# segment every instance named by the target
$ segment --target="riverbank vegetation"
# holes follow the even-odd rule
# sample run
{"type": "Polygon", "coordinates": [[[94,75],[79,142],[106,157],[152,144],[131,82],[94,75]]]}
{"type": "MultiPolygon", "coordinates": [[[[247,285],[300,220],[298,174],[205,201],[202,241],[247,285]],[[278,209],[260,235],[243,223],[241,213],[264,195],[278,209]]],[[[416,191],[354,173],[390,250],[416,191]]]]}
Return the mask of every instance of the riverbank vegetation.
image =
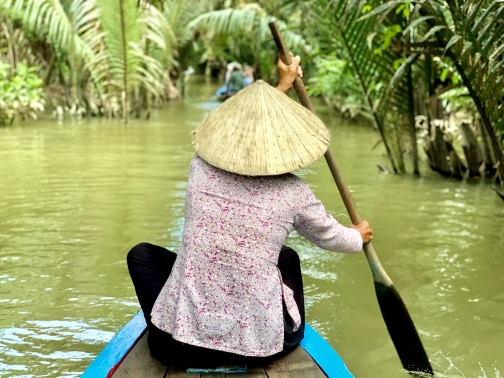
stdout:
{"type": "MultiPolygon", "coordinates": [[[[255,70],[255,76],[274,82],[276,54],[267,23],[277,19],[290,47],[302,56],[311,94],[320,96],[344,117],[369,121],[379,133],[392,171],[399,173],[409,171],[418,175],[419,146],[422,146],[431,168],[443,175],[459,178],[489,176],[502,183],[504,178],[503,140],[504,132],[504,3],[487,0],[406,1],[402,0],[312,0],[252,1],[238,0],[208,1],[186,0],[0,0],[0,60],[5,73],[2,80],[10,80],[19,74],[18,65],[22,62],[35,87],[26,89],[34,99],[25,112],[39,111],[45,102],[36,89],[44,87],[46,107],[64,109],[73,114],[128,118],[180,96],[183,72],[190,66],[208,74],[220,74],[228,61],[248,62],[255,70]]],[[[21,114],[5,113],[6,104],[0,106],[0,122],[8,122],[21,114]]]]}
{"type": "Polygon", "coordinates": [[[410,156],[413,173],[418,174],[418,139],[422,139],[431,168],[442,174],[459,178],[469,175],[478,178],[487,174],[501,182],[504,177],[504,161],[502,157],[504,124],[504,53],[502,16],[504,5],[493,1],[387,1],[363,1],[317,1],[310,16],[317,21],[318,52],[322,57],[317,64],[321,67],[327,66],[327,56],[334,60],[330,70],[321,69],[313,79],[312,93],[323,95],[328,103],[338,109],[356,109],[348,115],[364,115],[372,120],[380,134],[389,158],[389,164],[396,173],[406,171],[405,156],[410,156]],[[323,89],[321,83],[335,83],[323,89]]]}

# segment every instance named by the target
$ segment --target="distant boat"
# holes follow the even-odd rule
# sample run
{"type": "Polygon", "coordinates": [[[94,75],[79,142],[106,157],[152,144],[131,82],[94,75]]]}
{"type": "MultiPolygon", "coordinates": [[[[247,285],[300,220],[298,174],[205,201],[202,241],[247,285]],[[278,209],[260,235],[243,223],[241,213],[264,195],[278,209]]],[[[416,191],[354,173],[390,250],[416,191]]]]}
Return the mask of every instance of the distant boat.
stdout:
{"type": "MultiPolygon", "coordinates": [[[[115,378],[134,377],[145,378],[184,377],[193,378],[206,376],[197,369],[191,369],[187,373],[188,367],[166,366],[151,357],[148,347],[146,323],[142,311],[139,311],[130,322],[123,327],[107,345],[84,372],[81,378],[115,378]]],[[[288,377],[321,378],[352,378],[353,376],[348,370],[340,356],[334,350],[313,328],[306,324],[305,336],[300,345],[291,352],[263,366],[253,367],[223,367],[219,370],[214,369],[212,377],[230,377],[230,373],[237,378],[255,378],[277,376],[288,377]]]]}
{"type": "MultiPolygon", "coordinates": [[[[228,87],[227,84],[223,85],[224,86],[219,87],[215,94],[217,97],[219,101],[224,101],[228,99],[230,97],[236,94],[237,92],[232,89],[230,90],[232,91],[228,91],[228,87]]],[[[246,87],[252,84],[253,80],[248,77],[244,77],[244,87],[246,87]]]]}
{"type": "Polygon", "coordinates": [[[228,99],[230,97],[236,94],[236,92],[229,92],[226,84],[225,84],[218,89],[215,94],[216,95],[218,100],[220,101],[224,101],[228,99]]]}

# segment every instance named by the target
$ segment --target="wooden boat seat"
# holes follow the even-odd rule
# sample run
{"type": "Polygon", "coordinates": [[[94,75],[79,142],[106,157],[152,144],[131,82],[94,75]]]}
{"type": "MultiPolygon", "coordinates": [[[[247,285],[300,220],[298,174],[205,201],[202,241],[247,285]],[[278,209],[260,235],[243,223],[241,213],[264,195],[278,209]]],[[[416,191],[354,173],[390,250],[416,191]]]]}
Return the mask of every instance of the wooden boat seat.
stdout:
{"type": "Polygon", "coordinates": [[[147,333],[145,333],[124,360],[112,376],[114,378],[136,377],[140,378],[163,378],[167,377],[180,378],[184,377],[191,378],[283,378],[291,377],[294,378],[323,378],[327,377],[306,351],[299,346],[290,353],[264,366],[259,367],[249,368],[246,373],[230,374],[206,374],[194,373],[188,374],[185,368],[180,368],[172,366],[168,367],[160,362],[152,358],[149,351],[147,341],[147,333]]]}

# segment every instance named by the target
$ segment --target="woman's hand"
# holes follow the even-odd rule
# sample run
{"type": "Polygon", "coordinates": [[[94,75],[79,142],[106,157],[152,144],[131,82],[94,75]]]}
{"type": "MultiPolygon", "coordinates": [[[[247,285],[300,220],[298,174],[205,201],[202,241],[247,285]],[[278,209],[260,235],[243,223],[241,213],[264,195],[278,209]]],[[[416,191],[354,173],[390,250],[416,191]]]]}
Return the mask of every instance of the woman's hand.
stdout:
{"type": "Polygon", "coordinates": [[[363,221],[357,225],[351,225],[350,227],[355,229],[358,230],[361,235],[364,244],[369,243],[373,238],[373,232],[371,228],[370,229],[370,225],[367,221],[363,221]]]}
{"type": "Polygon", "coordinates": [[[283,92],[286,93],[291,89],[294,82],[297,76],[303,77],[303,73],[302,69],[299,64],[300,60],[299,56],[294,57],[291,52],[291,56],[293,56],[291,65],[286,66],[279,57],[277,64],[280,78],[277,88],[278,89],[283,92]]]}

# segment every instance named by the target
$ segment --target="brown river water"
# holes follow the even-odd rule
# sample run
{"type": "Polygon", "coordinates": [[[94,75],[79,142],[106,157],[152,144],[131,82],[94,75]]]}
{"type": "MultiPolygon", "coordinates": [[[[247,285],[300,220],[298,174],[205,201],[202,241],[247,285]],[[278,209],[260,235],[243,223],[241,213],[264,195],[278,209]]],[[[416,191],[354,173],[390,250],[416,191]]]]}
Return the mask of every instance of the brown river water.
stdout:
{"type": "MultiPolygon", "coordinates": [[[[0,129],[0,377],[78,377],[112,337],[139,309],[125,263],[125,254],[136,243],[146,241],[178,251],[184,221],[184,200],[189,162],[192,156],[191,132],[206,113],[219,105],[213,95],[218,85],[194,77],[183,101],[166,104],[162,110],[155,111],[149,120],[132,120],[127,126],[117,120],[93,119],[40,120],[0,129]]],[[[426,350],[439,377],[504,377],[504,204],[483,181],[459,182],[438,177],[422,161],[422,178],[379,173],[376,163],[387,162],[380,149],[370,150],[380,136],[368,127],[346,123],[322,106],[317,111],[332,132],[332,148],[363,217],[371,222],[375,234],[374,245],[382,264],[402,296],[422,338],[426,350]]],[[[370,269],[363,254],[347,255],[321,250],[293,233],[287,243],[300,253],[305,284],[308,322],[338,351],[356,377],[400,378],[409,376],[402,369],[377,305],[370,269]]],[[[311,185],[315,193],[342,224],[350,223],[323,159],[298,173],[311,185]]]]}

